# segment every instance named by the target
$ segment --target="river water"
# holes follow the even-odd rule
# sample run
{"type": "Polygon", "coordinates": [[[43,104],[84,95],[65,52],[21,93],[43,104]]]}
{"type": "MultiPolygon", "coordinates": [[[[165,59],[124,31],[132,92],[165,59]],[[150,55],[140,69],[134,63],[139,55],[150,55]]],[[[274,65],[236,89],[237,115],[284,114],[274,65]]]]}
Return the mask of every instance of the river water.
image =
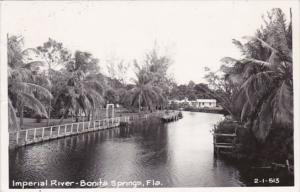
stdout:
{"type": "MultiPolygon", "coordinates": [[[[16,187],[12,182],[23,181],[36,181],[41,182],[46,180],[71,181],[75,183],[70,187],[88,187],[84,184],[96,184],[101,179],[102,182],[108,181],[108,185],[93,185],[99,187],[115,187],[116,182],[119,187],[188,187],[243,186],[245,185],[240,176],[240,172],[236,167],[225,161],[215,158],[213,154],[213,141],[211,131],[213,125],[222,119],[222,115],[205,113],[189,112],[184,112],[181,120],[165,124],[160,124],[118,128],[83,134],[25,147],[10,151],[10,187],[16,187]]],[[[51,186],[48,182],[46,187],[57,187],[55,184],[51,186]]]]}

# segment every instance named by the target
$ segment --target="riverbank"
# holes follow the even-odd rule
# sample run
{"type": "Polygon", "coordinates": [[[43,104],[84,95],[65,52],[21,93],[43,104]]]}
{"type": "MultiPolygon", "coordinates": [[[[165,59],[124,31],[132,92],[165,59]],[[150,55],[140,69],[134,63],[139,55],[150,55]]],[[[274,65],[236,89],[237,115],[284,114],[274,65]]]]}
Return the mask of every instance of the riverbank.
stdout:
{"type": "MultiPolygon", "coordinates": [[[[54,118],[50,119],[50,122],[48,126],[48,119],[41,119],[38,121],[37,119],[33,118],[24,118],[23,121],[22,129],[28,129],[35,128],[52,126],[56,126],[62,124],[66,124],[82,122],[88,122],[87,117],[83,116],[82,116],[77,119],[79,119],[77,122],[75,117],[71,117],[63,119],[63,120],[60,124],[61,119],[59,118],[54,118]]],[[[115,111],[114,117],[140,116],[148,114],[148,115],[154,113],[159,112],[157,111],[150,112],[148,111],[136,112],[127,110],[122,108],[120,109],[117,108],[115,111]]],[[[98,114],[100,114],[97,119],[98,120],[102,119],[106,119],[106,112],[107,111],[103,110],[98,114]]],[[[18,121],[19,123],[19,119],[18,117],[18,121]]]]}
{"type": "Polygon", "coordinates": [[[220,114],[227,115],[228,113],[223,109],[208,109],[202,108],[199,108],[195,109],[184,109],[184,111],[194,112],[198,112],[211,113],[220,114]]]}
{"type": "Polygon", "coordinates": [[[133,113],[129,113],[132,115],[119,114],[116,117],[110,118],[78,122],[74,122],[49,126],[21,129],[21,130],[9,132],[9,148],[14,148],[18,147],[37,143],[61,138],[80,134],[113,128],[121,126],[125,126],[130,125],[136,122],[144,123],[144,121],[163,122],[165,116],[171,116],[171,120],[177,120],[179,119],[178,115],[182,112],[162,111],[154,111],[156,112],[133,113]]]}
{"type": "Polygon", "coordinates": [[[174,110],[178,110],[192,112],[201,112],[208,113],[221,114],[226,115],[229,113],[224,110],[225,109],[219,108],[198,108],[190,107],[186,107],[184,108],[179,108],[174,110]]]}
{"type": "MultiPolygon", "coordinates": [[[[229,119],[225,119],[217,124],[213,130],[214,136],[214,144],[216,141],[223,145],[232,143],[232,148],[229,149],[225,147],[218,150],[218,156],[228,159],[236,164],[245,167],[249,171],[259,171],[281,176],[281,178],[287,177],[286,181],[287,185],[292,185],[294,176],[293,173],[294,158],[293,143],[293,131],[291,130],[274,127],[270,131],[269,135],[264,142],[257,140],[250,129],[245,128],[243,124],[229,119]],[[236,135],[233,137],[222,136],[218,138],[215,138],[216,135],[236,135]]],[[[265,185],[269,185],[267,182],[265,185]]]]}

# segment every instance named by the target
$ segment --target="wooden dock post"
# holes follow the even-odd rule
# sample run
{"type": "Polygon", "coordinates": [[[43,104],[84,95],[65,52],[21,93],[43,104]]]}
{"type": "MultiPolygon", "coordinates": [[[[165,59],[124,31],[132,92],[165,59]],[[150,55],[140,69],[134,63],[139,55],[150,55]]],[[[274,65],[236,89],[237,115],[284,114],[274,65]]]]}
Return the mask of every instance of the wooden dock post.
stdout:
{"type": "Polygon", "coordinates": [[[42,139],[44,139],[45,127],[43,127],[42,134],[42,139]]]}
{"type": "Polygon", "coordinates": [[[291,172],[291,168],[290,167],[289,160],[286,160],[286,164],[287,170],[290,174],[291,172]]]}
{"type": "Polygon", "coordinates": [[[232,149],[232,151],[235,147],[235,141],[234,143],[236,135],[234,132],[234,134],[220,133],[215,133],[214,132],[213,137],[214,153],[217,155],[219,155],[221,149],[232,149]],[[227,137],[232,138],[232,142],[230,143],[218,143],[217,141],[217,137],[227,137]]]}
{"type": "Polygon", "coordinates": [[[35,142],[36,138],[36,129],[38,128],[35,128],[34,131],[34,137],[33,139],[35,142]]]}
{"type": "Polygon", "coordinates": [[[18,146],[19,140],[19,131],[17,131],[16,136],[16,143],[18,146]]]}
{"type": "Polygon", "coordinates": [[[60,124],[58,127],[58,132],[57,136],[61,135],[60,134],[60,124]]]}
{"type": "Polygon", "coordinates": [[[53,127],[52,125],[50,128],[50,139],[52,137],[53,127]]]}
{"type": "Polygon", "coordinates": [[[25,137],[25,142],[27,142],[28,138],[27,139],[28,135],[28,130],[26,130],[25,137]]]}

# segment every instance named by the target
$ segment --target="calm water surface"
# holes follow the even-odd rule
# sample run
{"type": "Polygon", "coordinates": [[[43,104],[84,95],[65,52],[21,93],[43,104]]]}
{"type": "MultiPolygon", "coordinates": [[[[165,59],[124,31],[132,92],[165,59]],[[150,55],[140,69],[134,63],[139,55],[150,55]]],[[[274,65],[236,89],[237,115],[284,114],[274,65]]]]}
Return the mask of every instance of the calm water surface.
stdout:
{"type": "Polygon", "coordinates": [[[128,127],[118,128],[96,132],[65,138],[21,148],[10,152],[10,180],[21,181],[39,181],[55,179],[62,181],[72,181],[79,182],[80,180],[91,181],[97,181],[101,178],[108,181],[114,180],[121,181],[136,181],[157,180],[161,182],[160,187],[178,187],[233,186],[244,186],[238,169],[222,160],[214,159],[211,130],[214,124],[222,119],[222,115],[205,113],[183,112],[184,118],[178,121],[162,125],[135,127],[128,127]]]}

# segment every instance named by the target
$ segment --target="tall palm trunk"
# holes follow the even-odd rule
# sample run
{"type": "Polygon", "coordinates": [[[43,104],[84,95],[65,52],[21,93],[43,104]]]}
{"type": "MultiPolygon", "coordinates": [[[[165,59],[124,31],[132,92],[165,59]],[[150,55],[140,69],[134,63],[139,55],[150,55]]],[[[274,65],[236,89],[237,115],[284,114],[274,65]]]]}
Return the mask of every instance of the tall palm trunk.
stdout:
{"type": "Polygon", "coordinates": [[[79,112],[80,111],[76,110],[75,115],[75,121],[78,122],[79,122],[79,112]]]}
{"type": "Polygon", "coordinates": [[[89,110],[88,113],[88,118],[87,116],[88,119],[86,120],[91,121],[91,110],[89,110]]]}
{"type": "Polygon", "coordinates": [[[139,109],[139,114],[141,111],[141,95],[140,93],[138,101],[139,109]]]}
{"type": "Polygon", "coordinates": [[[49,104],[48,113],[47,126],[50,126],[51,112],[51,99],[49,99],[49,104]]]}
{"type": "Polygon", "coordinates": [[[22,129],[24,121],[24,106],[22,103],[20,106],[20,111],[19,109],[20,113],[20,129],[22,129]]]}

